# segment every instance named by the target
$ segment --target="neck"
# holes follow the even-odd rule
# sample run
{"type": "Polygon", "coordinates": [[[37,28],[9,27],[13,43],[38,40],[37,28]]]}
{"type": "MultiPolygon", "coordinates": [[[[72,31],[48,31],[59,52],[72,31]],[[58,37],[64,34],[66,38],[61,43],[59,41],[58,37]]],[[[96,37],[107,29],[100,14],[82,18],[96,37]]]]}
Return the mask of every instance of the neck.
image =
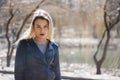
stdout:
{"type": "Polygon", "coordinates": [[[35,41],[40,44],[44,44],[48,42],[47,39],[44,39],[34,38],[35,41]]]}

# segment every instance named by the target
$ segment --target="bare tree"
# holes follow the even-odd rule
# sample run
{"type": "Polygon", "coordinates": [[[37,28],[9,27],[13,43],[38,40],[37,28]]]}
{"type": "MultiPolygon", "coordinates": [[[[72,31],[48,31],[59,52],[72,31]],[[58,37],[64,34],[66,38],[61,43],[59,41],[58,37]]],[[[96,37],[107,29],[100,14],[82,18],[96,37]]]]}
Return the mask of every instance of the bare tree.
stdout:
{"type": "Polygon", "coordinates": [[[106,58],[108,45],[109,43],[110,37],[110,33],[113,27],[115,27],[115,25],[119,23],[120,19],[120,5],[114,10],[110,10],[110,7],[107,6],[110,5],[110,0],[106,0],[106,2],[104,8],[104,18],[105,30],[99,43],[97,47],[97,49],[93,57],[95,62],[96,66],[97,69],[96,74],[101,74],[101,66],[106,58]],[[98,61],[97,56],[99,53],[100,47],[102,44],[104,38],[105,40],[105,34],[107,36],[105,42],[103,50],[103,53],[101,59],[100,58],[98,61]]]}
{"type": "MultiPolygon", "coordinates": [[[[9,27],[12,20],[15,14],[14,12],[13,14],[13,7],[12,2],[10,2],[9,13],[10,13],[10,17],[7,22],[6,25],[7,23],[6,28],[6,35],[5,35],[8,43],[8,47],[7,56],[7,62],[9,62],[8,60],[10,51],[11,49],[11,43],[9,35],[9,27]]],[[[7,66],[9,66],[8,63],[7,64],[7,66]]]]}
{"type": "MultiPolygon", "coordinates": [[[[9,30],[10,24],[15,15],[16,10],[15,12],[13,12],[13,8],[14,8],[12,4],[12,1],[10,1],[10,6],[9,10],[10,16],[9,20],[7,21],[6,32],[6,37],[8,44],[7,58],[7,66],[10,66],[11,60],[12,55],[15,47],[16,46],[12,45],[12,42],[10,40],[11,36],[10,38],[8,31],[9,33],[10,28],[9,30]]],[[[26,15],[25,19],[24,19],[20,28],[16,35],[17,35],[13,43],[17,41],[19,38],[22,31],[25,26],[26,23],[34,11],[39,8],[39,6],[46,0],[41,0],[43,1],[40,1],[37,5],[30,13],[26,15]]]]}

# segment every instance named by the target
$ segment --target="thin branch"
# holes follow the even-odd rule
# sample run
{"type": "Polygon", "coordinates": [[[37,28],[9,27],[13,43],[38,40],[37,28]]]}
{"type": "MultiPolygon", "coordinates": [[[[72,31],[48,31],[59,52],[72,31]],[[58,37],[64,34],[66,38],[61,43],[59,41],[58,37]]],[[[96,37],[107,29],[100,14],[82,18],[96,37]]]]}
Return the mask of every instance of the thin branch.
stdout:
{"type": "Polygon", "coordinates": [[[107,51],[108,46],[110,38],[110,34],[111,33],[107,32],[107,39],[105,43],[104,49],[102,57],[100,61],[101,61],[101,63],[105,60],[107,51]]]}
{"type": "Polygon", "coordinates": [[[10,4],[10,8],[9,6],[10,10],[9,8],[10,17],[7,22],[6,25],[7,23],[6,28],[6,34],[5,34],[8,44],[8,53],[6,54],[9,54],[10,49],[10,45],[11,43],[9,37],[8,33],[9,35],[9,27],[11,22],[13,18],[15,13],[13,13],[13,7],[11,2],[10,4]]]}
{"type": "Polygon", "coordinates": [[[96,53],[95,51],[94,58],[95,62],[97,62],[97,61],[96,57],[99,51],[99,49],[103,40],[105,36],[106,31],[106,29],[103,33],[101,40],[100,40],[98,45],[97,48],[96,53]]]}
{"type": "Polygon", "coordinates": [[[109,29],[106,18],[107,16],[106,7],[107,9],[107,4],[109,0],[106,0],[104,8],[104,22],[106,30],[109,31],[109,29]]]}

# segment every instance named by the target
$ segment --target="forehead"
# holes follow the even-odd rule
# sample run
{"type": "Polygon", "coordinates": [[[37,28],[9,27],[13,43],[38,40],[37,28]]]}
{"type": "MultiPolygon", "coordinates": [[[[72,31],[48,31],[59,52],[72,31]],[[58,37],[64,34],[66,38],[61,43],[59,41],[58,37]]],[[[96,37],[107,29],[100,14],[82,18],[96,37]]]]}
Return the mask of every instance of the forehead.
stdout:
{"type": "Polygon", "coordinates": [[[35,22],[35,24],[48,24],[48,21],[44,19],[36,19],[35,22]]]}

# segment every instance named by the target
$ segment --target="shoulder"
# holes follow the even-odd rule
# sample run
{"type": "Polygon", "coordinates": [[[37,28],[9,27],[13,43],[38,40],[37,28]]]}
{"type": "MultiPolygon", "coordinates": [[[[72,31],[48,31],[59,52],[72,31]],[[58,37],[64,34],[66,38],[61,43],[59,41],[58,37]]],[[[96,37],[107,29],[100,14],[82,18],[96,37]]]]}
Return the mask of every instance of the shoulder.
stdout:
{"type": "Polygon", "coordinates": [[[57,43],[53,42],[51,42],[51,44],[54,48],[58,48],[59,46],[57,43]]]}
{"type": "Polygon", "coordinates": [[[29,41],[29,39],[23,39],[19,41],[18,46],[26,46],[29,41]]]}
{"type": "Polygon", "coordinates": [[[32,39],[23,39],[18,42],[20,43],[24,43],[24,44],[28,43],[32,41],[32,39]]]}
{"type": "Polygon", "coordinates": [[[25,44],[27,41],[27,39],[23,39],[19,41],[19,44],[25,44]]]}

